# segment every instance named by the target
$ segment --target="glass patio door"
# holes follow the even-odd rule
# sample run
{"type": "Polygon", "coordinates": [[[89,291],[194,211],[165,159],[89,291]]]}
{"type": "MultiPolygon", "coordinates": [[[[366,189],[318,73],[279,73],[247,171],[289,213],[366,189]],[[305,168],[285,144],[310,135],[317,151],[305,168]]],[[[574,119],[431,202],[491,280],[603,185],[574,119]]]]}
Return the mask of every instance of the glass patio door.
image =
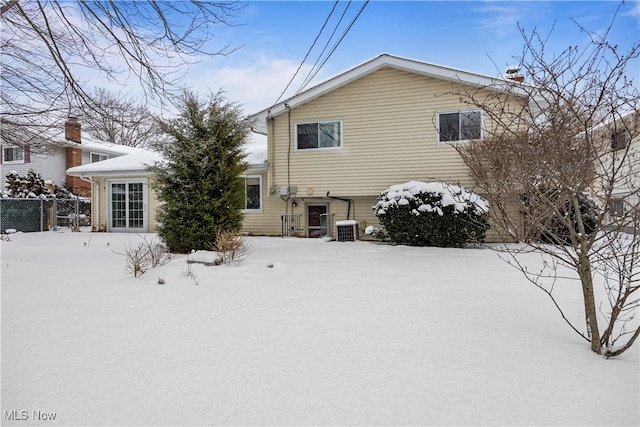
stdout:
{"type": "Polygon", "coordinates": [[[110,231],[121,231],[146,232],[146,205],[145,201],[147,197],[146,192],[146,180],[123,180],[121,181],[109,181],[109,225],[110,231]]]}

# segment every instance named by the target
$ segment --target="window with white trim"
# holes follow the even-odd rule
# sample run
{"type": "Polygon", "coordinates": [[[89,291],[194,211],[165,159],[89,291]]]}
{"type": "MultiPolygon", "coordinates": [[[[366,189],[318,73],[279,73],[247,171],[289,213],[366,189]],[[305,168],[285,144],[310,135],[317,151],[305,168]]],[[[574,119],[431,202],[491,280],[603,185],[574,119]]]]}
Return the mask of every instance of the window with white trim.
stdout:
{"type": "Polygon", "coordinates": [[[24,148],[20,147],[3,147],[2,158],[4,163],[25,163],[25,155],[24,148]]]}
{"type": "Polygon", "coordinates": [[[262,177],[259,175],[249,175],[244,177],[244,207],[243,212],[257,212],[261,211],[262,207],[262,177]]]}
{"type": "Polygon", "coordinates": [[[90,153],[90,162],[93,163],[106,160],[108,159],[108,156],[104,154],[94,153],[90,153]]]}
{"type": "Polygon", "coordinates": [[[296,135],[296,148],[299,150],[314,149],[340,148],[342,145],[342,121],[323,121],[321,122],[315,122],[299,123],[295,125],[296,135]]]}
{"type": "Polygon", "coordinates": [[[437,114],[438,134],[438,142],[455,142],[480,139],[482,138],[482,112],[478,110],[463,112],[441,112],[437,114]]]}

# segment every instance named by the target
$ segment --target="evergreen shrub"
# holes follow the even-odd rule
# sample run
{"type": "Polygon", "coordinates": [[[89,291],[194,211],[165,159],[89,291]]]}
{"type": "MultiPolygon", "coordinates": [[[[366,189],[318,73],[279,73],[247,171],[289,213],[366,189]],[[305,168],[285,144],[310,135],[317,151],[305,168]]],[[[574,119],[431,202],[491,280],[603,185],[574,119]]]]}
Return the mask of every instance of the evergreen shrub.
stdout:
{"type": "Polygon", "coordinates": [[[416,181],[411,181],[403,184],[395,185],[382,192],[377,202],[373,207],[374,213],[385,230],[389,240],[394,243],[415,246],[459,247],[471,242],[483,242],[488,228],[488,202],[477,194],[470,192],[459,186],[438,182],[427,183],[416,181]]]}
{"type": "MultiPolygon", "coordinates": [[[[559,212],[553,214],[548,222],[541,222],[540,227],[540,241],[552,244],[567,245],[571,244],[571,234],[575,235],[579,234],[578,216],[569,199],[569,195],[564,197],[557,195],[558,201],[556,205],[559,212]]],[[[600,212],[599,208],[595,201],[587,194],[583,193],[576,194],[578,202],[581,220],[586,234],[591,235],[595,230],[598,224],[600,212]]]]}

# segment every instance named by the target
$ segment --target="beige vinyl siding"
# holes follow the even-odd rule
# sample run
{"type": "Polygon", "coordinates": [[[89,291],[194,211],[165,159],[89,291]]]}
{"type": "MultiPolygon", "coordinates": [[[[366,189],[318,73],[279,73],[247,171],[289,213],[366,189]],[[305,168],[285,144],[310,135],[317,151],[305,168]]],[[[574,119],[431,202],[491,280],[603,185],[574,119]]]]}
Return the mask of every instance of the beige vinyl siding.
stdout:
{"type": "Polygon", "coordinates": [[[273,125],[269,127],[270,141],[273,147],[270,153],[270,166],[277,186],[287,186],[287,157],[290,156],[290,185],[297,186],[299,192],[323,195],[328,191],[337,196],[350,197],[378,194],[391,185],[411,180],[442,180],[467,186],[471,185],[465,166],[452,145],[437,142],[436,122],[438,112],[448,111],[469,110],[453,92],[459,89],[453,83],[390,68],[383,68],[298,107],[276,117],[273,125]],[[326,120],[342,120],[343,139],[341,149],[317,150],[295,150],[295,124],[300,123],[326,120]],[[289,151],[289,121],[291,128],[291,146],[289,151]]]}
{"type": "Polygon", "coordinates": [[[248,170],[245,175],[262,175],[262,181],[261,193],[262,201],[262,207],[261,212],[245,212],[244,214],[242,233],[252,235],[258,235],[277,236],[281,235],[281,214],[285,212],[285,202],[279,198],[279,191],[273,194],[269,194],[269,187],[267,184],[267,170],[248,170]]]}

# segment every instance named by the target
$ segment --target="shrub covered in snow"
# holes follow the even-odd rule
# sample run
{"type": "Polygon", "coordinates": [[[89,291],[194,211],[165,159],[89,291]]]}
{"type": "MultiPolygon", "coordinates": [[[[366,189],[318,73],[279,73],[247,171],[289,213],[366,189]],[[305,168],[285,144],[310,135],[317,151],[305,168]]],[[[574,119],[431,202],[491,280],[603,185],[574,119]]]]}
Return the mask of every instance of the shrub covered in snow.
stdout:
{"type": "Polygon", "coordinates": [[[367,226],[365,230],[365,234],[381,241],[385,241],[388,240],[388,236],[386,232],[383,230],[377,227],[370,225],[368,226],[367,226]]]}
{"type": "Polygon", "coordinates": [[[49,180],[45,181],[41,175],[30,169],[26,175],[20,175],[16,170],[11,170],[6,176],[6,183],[2,193],[2,198],[34,198],[49,199],[54,197],[58,199],[74,199],[80,197],[62,187],[53,184],[54,190],[54,195],[48,187],[54,183],[49,180]]]}
{"type": "Polygon", "coordinates": [[[48,198],[53,197],[42,176],[31,169],[28,172],[26,176],[21,175],[15,170],[10,171],[6,176],[6,182],[3,194],[3,198],[48,198]]]}
{"type": "Polygon", "coordinates": [[[483,241],[487,230],[488,203],[485,199],[459,186],[438,182],[427,183],[415,181],[411,181],[403,184],[395,185],[382,192],[373,210],[376,216],[385,229],[390,241],[400,244],[419,246],[460,247],[470,242],[483,241]]]}
{"type": "MultiPolygon", "coordinates": [[[[543,219],[547,218],[547,221],[538,221],[538,235],[533,238],[546,243],[565,245],[571,244],[571,235],[575,235],[579,233],[578,216],[573,208],[568,195],[561,195],[559,191],[540,192],[548,200],[556,200],[553,212],[548,215],[542,215],[538,212],[533,212],[534,216],[543,219]]],[[[601,211],[597,204],[589,194],[580,193],[576,195],[580,213],[580,219],[584,227],[585,232],[589,235],[594,232],[598,224],[601,211]]],[[[542,204],[537,201],[524,200],[525,204],[529,209],[534,210],[542,204]]]]}

